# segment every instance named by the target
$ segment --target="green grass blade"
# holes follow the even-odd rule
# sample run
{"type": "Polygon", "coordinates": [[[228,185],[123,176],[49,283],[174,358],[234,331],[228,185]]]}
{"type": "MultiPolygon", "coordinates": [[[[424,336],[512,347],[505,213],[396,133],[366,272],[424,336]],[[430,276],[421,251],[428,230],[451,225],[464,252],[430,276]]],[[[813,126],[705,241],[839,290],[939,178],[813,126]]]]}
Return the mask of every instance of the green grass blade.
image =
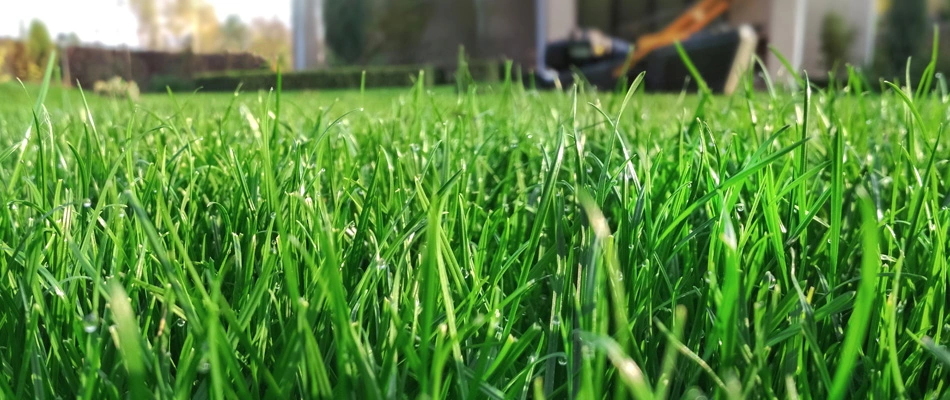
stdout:
{"type": "Polygon", "coordinates": [[[829,397],[831,399],[841,399],[847,396],[849,385],[853,378],[853,371],[858,362],[858,357],[870,325],[870,317],[875,305],[875,297],[878,292],[878,276],[881,266],[878,232],[878,225],[873,206],[868,196],[864,194],[861,199],[861,206],[862,224],[861,229],[862,245],[861,278],[853,312],[847,325],[847,331],[829,397]]]}

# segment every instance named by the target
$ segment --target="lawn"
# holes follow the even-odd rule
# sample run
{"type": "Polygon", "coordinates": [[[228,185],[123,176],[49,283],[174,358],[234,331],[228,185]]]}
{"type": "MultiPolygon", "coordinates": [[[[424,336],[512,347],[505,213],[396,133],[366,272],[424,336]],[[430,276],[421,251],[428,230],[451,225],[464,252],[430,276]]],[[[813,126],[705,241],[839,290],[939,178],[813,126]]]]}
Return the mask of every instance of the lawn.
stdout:
{"type": "Polygon", "coordinates": [[[950,145],[944,131],[950,116],[946,92],[890,88],[876,95],[855,79],[839,90],[782,88],[726,96],[595,92],[589,89],[536,93],[508,83],[457,94],[452,88],[327,92],[147,95],[136,103],[54,88],[43,97],[41,86],[0,85],[0,398],[361,398],[771,398],[947,398],[950,317],[947,312],[950,145]]]}

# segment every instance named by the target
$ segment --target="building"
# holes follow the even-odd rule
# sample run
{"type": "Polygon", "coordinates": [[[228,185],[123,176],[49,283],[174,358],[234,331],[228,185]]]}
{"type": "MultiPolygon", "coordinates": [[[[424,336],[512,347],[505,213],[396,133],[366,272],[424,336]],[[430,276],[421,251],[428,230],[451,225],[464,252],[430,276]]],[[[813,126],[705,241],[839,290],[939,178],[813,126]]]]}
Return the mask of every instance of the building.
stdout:
{"type": "MultiPolygon", "coordinates": [[[[689,8],[697,0],[473,0],[474,28],[471,33],[460,32],[459,14],[467,14],[455,2],[435,1],[435,9],[418,46],[417,61],[449,63],[456,58],[458,43],[463,43],[472,55],[479,58],[506,58],[531,67],[539,64],[545,43],[564,38],[576,27],[592,27],[633,42],[639,35],[659,30],[689,8]]],[[[866,65],[873,61],[877,21],[881,10],[880,0],[733,0],[721,20],[729,25],[750,24],[756,29],[763,42],[759,52],[773,75],[785,75],[784,67],[767,49],[770,45],[782,53],[795,68],[810,71],[814,77],[827,71],[822,60],[820,39],[821,25],[826,14],[834,12],[845,18],[855,33],[846,61],[856,65],[866,65]]]]}
{"type": "MultiPolygon", "coordinates": [[[[820,31],[825,15],[834,11],[845,18],[856,34],[846,61],[856,65],[868,65],[873,58],[875,32],[880,6],[877,0],[733,0],[723,19],[731,25],[750,24],[756,29],[764,45],[760,47],[760,54],[766,61],[767,67],[773,75],[781,76],[785,74],[784,68],[776,57],[767,51],[768,46],[774,47],[784,55],[793,67],[810,71],[814,76],[827,72],[821,56],[820,31]]],[[[638,35],[659,30],[690,6],[695,0],[589,0],[576,3],[580,5],[578,21],[579,26],[595,27],[617,36],[632,40],[638,35]]],[[[573,0],[546,0],[551,3],[573,3],[573,0]]]]}
{"type": "MultiPolygon", "coordinates": [[[[432,0],[364,0],[375,15],[390,15],[394,4],[414,4],[418,7],[413,13],[411,23],[400,17],[395,19],[401,35],[398,40],[376,33],[377,47],[384,55],[375,62],[451,65],[456,62],[459,45],[463,45],[470,57],[477,59],[509,59],[526,68],[533,68],[542,61],[544,46],[547,42],[564,38],[576,27],[591,27],[632,42],[640,35],[657,31],[680,15],[698,0],[476,0],[454,1],[432,0]]],[[[757,51],[774,77],[785,75],[784,66],[767,50],[770,45],[781,52],[796,69],[809,71],[813,77],[827,72],[821,53],[821,26],[827,13],[837,13],[845,19],[855,34],[845,61],[855,65],[869,65],[873,59],[879,17],[893,0],[722,0],[730,2],[730,7],[716,23],[729,25],[750,24],[755,28],[762,43],[757,51]]],[[[321,6],[324,0],[293,0],[293,27],[295,68],[302,69],[324,65],[326,60],[321,6]]]]}
{"type": "Polygon", "coordinates": [[[317,68],[325,65],[326,61],[325,29],[323,17],[323,0],[292,0],[292,42],[294,69],[300,70],[317,68]]]}

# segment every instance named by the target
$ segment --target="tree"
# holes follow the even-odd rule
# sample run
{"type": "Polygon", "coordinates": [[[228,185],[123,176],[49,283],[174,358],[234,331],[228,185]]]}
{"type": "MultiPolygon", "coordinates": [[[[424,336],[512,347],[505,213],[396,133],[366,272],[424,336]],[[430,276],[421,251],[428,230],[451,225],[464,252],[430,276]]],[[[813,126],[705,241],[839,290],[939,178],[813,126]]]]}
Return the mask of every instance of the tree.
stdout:
{"type": "Polygon", "coordinates": [[[217,52],[222,50],[222,42],[220,24],[213,6],[209,4],[199,4],[195,10],[193,18],[194,24],[192,36],[193,36],[193,50],[197,52],[217,52]]]}
{"type": "Polygon", "coordinates": [[[887,15],[887,33],[884,41],[885,53],[888,58],[887,63],[890,74],[900,74],[904,71],[908,57],[917,56],[921,43],[925,42],[926,34],[929,29],[926,0],[906,0],[899,2],[893,2],[887,15]]]}
{"type": "Polygon", "coordinates": [[[213,7],[204,0],[130,0],[131,9],[138,19],[140,44],[147,48],[157,50],[165,50],[170,47],[176,49],[187,49],[198,52],[218,51],[220,47],[220,24],[213,7]]]}
{"type": "Polygon", "coordinates": [[[237,15],[230,15],[220,27],[221,45],[222,50],[233,52],[238,52],[247,50],[250,42],[250,33],[249,28],[237,15]]]}
{"type": "Polygon", "coordinates": [[[164,49],[164,42],[162,36],[162,27],[159,21],[159,10],[155,0],[130,0],[130,7],[138,22],[138,33],[140,45],[146,48],[158,50],[164,49]]]}
{"type": "Polygon", "coordinates": [[[179,48],[186,48],[195,52],[211,52],[220,50],[220,23],[213,7],[202,0],[174,0],[164,11],[166,31],[173,37],[179,48]]]}
{"type": "Polygon", "coordinates": [[[193,34],[197,4],[197,0],[173,0],[168,6],[163,9],[163,13],[166,31],[177,41],[179,46],[184,47],[191,47],[192,43],[185,43],[194,38],[188,38],[189,34],[193,34]]]}
{"type": "Polygon", "coordinates": [[[33,20],[30,25],[28,33],[27,44],[27,52],[30,62],[38,66],[44,67],[51,53],[55,47],[47,28],[40,20],[33,20]]]}
{"type": "Polygon", "coordinates": [[[257,18],[252,20],[250,28],[251,34],[250,44],[248,50],[253,53],[261,56],[276,65],[279,58],[282,69],[290,65],[291,45],[291,34],[289,28],[277,18],[269,19],[257,18]]]}
{"type": "Polygon", "coordinates": [[[412,61],[419,42],[432,15],[432,11],[435,6],[432,0],[387,0],[381,12],[377,14],[373,24],[377,39],[374,45],[375,49],[368,53],[380,52],[385,53],[395,62],[399,63],[412,61]]]}
{"type": "Polygon", "coordinates": [[[75,32],[71,32],[69,33],[62,33],[58,34],[56,42],[61,46],[68,47],[73,47],[81,45],[81,40],[75,32]]]}
{"type": "Polygon", "coordinates": [[[6,46],[0,43],[0,84],[5,83],[11,79],[9,73],[7,72],[8,68],[5,64],[6,64],[7,53],[11,50],[6,46]]]}
{"type": "Polygon", "coordinates": [[[327,41],[334,54],[344,63],[351,64],[359,62],[364,54],[366,38],[366,25],[365,16],[367,11],[364,0],[327,0],[324,4],[327,41]]]}

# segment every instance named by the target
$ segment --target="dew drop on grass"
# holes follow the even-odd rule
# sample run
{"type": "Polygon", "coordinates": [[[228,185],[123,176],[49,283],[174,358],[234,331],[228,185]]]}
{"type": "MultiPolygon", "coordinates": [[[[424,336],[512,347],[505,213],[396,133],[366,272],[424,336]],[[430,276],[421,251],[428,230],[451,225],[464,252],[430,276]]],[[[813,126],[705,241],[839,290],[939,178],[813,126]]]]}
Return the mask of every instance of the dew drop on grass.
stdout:
{"type": "Polygon", "coordinates": [[[560,356],[556,358],[558,359],[558,364],[562,366],[566,366],[567,364],[567,358],[564,356],[560,356]]]}
{"type": "Polygon", "coordinates": [[[85,208],[90,208],[91,206],[91,200],[87,198],[88,199],[84,199],[82,205],[85,208]]]}
{"type": "Polygon", "coordinates": [[[98,322],[98,318],[93,314],[91,313],[86,315],[83,319],[83,330],[87,333],[93,333],[97,330],[98,322]]]}
{"type": "Polygon", "coordinates": [[[777,280],[773,274],[769,271],[766,271],[766,279],[768,283],[769,290],[774,290],[777,280]]]}
{"type": "Polygon", "coordinates": [[[551,325],[552,330],[556,330],[560,328],[561,320],[559,316],[556,315],[552,318],[551,325]]]}
{"type": "Polygon", "coordinates": [[[176,325],[179,327],[184,327],[186,324],[186,320],[184,319],[179,319],[176,321],[176,325]]]}

